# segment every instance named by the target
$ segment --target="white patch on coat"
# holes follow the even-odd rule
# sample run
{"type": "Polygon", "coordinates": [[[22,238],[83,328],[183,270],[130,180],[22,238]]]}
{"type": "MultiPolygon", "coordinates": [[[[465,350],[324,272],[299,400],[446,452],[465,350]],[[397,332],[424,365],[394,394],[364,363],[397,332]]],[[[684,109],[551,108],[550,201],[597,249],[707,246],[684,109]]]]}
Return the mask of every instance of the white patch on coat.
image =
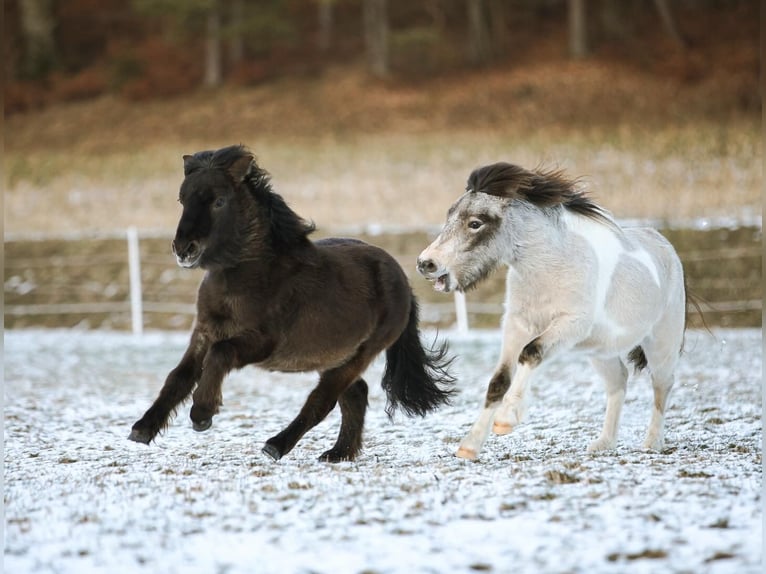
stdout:
{"type": "Polygon", "coordinates": [[[617,235],[622,232],[616,228],[612,228],[602,222],[593,220],[564,210],[562,220],[569,231],[584,238],[592,250],[597,262],[597,268],[596,287],[594,295],[594,324],[599,325],[607,325],[617,333],[625,329],[615,323],[608,315],[606,303],[607,295],[613,280],[614,274],[621,257],[627,253],[623,239],[617,235]]]}
{"type": "Polygon", "coordinates": [[[625,252],[628,256],[638,261],[647,268],[658,287],[661,287],[659,275],[656,265],[650,254],[643,249],[640,248],[635,250],[625,252]]]}

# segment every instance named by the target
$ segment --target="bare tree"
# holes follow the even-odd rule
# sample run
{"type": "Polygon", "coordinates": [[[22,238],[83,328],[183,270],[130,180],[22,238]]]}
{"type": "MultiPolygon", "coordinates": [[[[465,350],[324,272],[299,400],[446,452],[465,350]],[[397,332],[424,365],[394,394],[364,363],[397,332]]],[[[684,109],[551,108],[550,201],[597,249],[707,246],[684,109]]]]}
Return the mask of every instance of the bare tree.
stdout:
{"type": "Polygon", "coordinates": [[[243,21],[245,16],[244,11],[244,0],[231,0],[231,3],[229,16],[230,20],[228,45],[229,49],[229,59],[232,64],[237,65],[241,63],[244,57],[243,21]]]}
{"type": "Polygon", "coordinates": [[[490,32],[488,24],[488,18],[487,9],[484,0],[466,0],[468,26],[469,30],[469,58],[471,63],[479,65],[487,63],[491,58],[492,53],[490,32]]]}
{"type": "Polygon", "coordinates": [[[369,69],[376,77],[384,77],[388,75],[389,71],[388,42],[388,29],[387,0],[364,0],[363,13],[366,51],[369,69]]]}
{"type": "Polygon", "coordinates": [[[53,9],[53,2],[49,0],[19,0],[21,32],[24,40],[24,51],[22,72],[26,77],[37,78],[42,77],[52,69],[55,61],[55,44],[54,37],[55,21],[53,9]]]}
{"type": "Polygon", "coordinates": [[[333,6],[334,0],[318,0],[318,22],[319,26],[318,45],[320,52],[325,53],[330,49],[332,36],[333,18],[333,6]]]}
{"type": "Polygon", "coordinates": [[[587,39],[586,16],[586,0],[569,0],[568,4],[569,16],[568,14],[569,26],[569,40],[570,54],[573,58],[578,59],[584,58],[587,54],[587,39]]]}
{"type": "Polygon", "coordinates": [[[677,45],[683,48],[686,47],[686,42],[680,33],[676,19],[667,0],[655,0],[654,2],[664,28],[666,32],[673,40],[677,45]]]}
{"type": "Polygon", "coordinates": [[[221,60],[222,56],[221,43],[221,22],[219,6],[217,1],[213,0],[206,19],[206,52],[204,82],[205,87],[216,87],[221,85],[222,81],[222,64],[221,60]]]}

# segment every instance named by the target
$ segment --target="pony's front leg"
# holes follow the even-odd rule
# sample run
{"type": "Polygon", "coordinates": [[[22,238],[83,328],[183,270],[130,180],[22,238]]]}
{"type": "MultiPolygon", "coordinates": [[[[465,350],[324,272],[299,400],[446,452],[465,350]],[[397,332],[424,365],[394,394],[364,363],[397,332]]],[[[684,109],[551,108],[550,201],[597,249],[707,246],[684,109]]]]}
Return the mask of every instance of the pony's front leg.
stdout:
{"type": "Polygon", "coordinates": [[[522,422],[526,414],[528,401],[527,394],[531,372],[528,365],[522,365],[517,369],[517,373],[512,380],[510,388],[503,398],[502,403],[494,418],[492,430],[496,435],[504,435],[508,434],[517,426],[522,422]]]}
{"type": "Polygon", "coordinates": [[[190,343],[180,363],[169,373],[157,399],[141,418],[133,425],[132,430],[128,438],[133,441],[148,444],[154,439],[159,432],[167,426],[171,415],[180,403],[188,397],[200,375],[205,348],[204,344],[196,331],[192,335],[190,343]]]}
{"type": "Polygon", "coordinates": [[[207,430],[212,426],[212,417],[219,412],[219,408],[222,404],[222,387],[223,379],[231,370],[264,360],[270,353],[270,348],[259,341],[255,341],[248,338],[234,338],[216,342],[210,346],[204,357],[202,372],[197,387],[193,393],[193,402],[190,412],[190,416],[194,430],[199,432],[207,430]]]}
{"type": "Polygon", "coordinates": [[[509,391],[503,398],[503,402],[494,420],[493,430],[497,434],[502,435],[510,433],[526,416],[528,389],[531,378],[542,362],[559,352],[569,347],[580,337],[583,330],[582,322],[576,317],[564,317],[551,324],[545,332],[524,346],[518,358],[518,367],[509,391]]]}
{"type": "Polygon", "coordinates": [[[526,343],[532,338],[523,322],[513,317],[505,317],[504,322],[504,330],[502,350],[500,360],[488,387],[483,408],[478,418],[460,445],[456,454],[457,457],[473,460],[477,457],[487,437],[495,419],[495,414],[511,385],[512,377],[515,381],[515,375],[519,354],[526,343]]]}
{"type": "Polygon", "coordinates": [[[491,380],[487,390],[484,406],[479,416],[461,443],[456,454],[457,457],[472,460],[476,458],[486,440],[497,409],[502,399],[510,386],[510,368],[501,364],[496,371],[491,380]]]}

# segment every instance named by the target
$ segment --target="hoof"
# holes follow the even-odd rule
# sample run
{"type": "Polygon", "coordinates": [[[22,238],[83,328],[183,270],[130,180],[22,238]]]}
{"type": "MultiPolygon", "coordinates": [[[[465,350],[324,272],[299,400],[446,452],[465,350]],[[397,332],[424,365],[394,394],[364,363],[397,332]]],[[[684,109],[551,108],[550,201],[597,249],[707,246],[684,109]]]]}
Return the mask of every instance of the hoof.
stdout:
{"type": "Polygon", "coordinates": [[[208,430],[212,425],[212,418],[206,419],[199,421],[193,421],[193,429],[198,432],[202,432],[208,430]]]}
{"type": "Polygon", "coordinates": [[[354,460],[356,456],[346,453],[344,454],[334,449],[330,449],[321,455],[318,459],[321,462],[335,463],[344,462],[349,462],[354,460]]]}
{"type": "Polygon", "coordinates": [[[151,441],[153,437],[147,432],[139,429],[133,429],[127,439],[136,442],[146,444],[148,445],[151,441]]]}
{"type": "Polygon", "coordinates": [[[612,450],[616,447],[616,440],[598,439],[592,442],[591,442],[586,451],[590,453],[595,453],[612,450]]]}
{"type": "Polygon", "coordinates": [[[282,455],[278,449],[272,444],[266,443],[262,449],[262,452],[269,456],[269,457],[275,461],[279,461],[281,459],[282,455]]]}
{"type": "Polygon", "coordinates": [[[664,441],[655,439],[654,440],[646,439],[643,444],[643,450],[657,452],[661,452],[664,448],[664,441]]]}
{"type": "Polygon", "coordinates": [[[494,422],[492,431],[497,435],[505,435],[511,433],[514,427],[510,423],[500,422],[494,422]]]}
{"type": "Polygon", "coordinates": [[[468,460],[476,460],[477,454],[475,450],[461,446],[456,453],[456,457],[468,460]]]}

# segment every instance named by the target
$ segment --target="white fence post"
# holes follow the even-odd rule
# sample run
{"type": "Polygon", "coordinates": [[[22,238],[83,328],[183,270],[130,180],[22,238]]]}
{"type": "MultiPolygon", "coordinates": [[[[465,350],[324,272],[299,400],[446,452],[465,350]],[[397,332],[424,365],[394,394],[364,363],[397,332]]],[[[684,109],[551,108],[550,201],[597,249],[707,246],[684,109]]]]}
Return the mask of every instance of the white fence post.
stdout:
{"type": "Polygon", "coordinates": [[[457,327],[458,332],[463,333],[467,333],[469,329],[465,295],[463,292],[455,291],[454,297],[457,327]]]}
{"type": "Polygon", "coordinates": [[[132,331],[134,335],[141,335],[143,331],[143,318],[142,297],[141,274],[140,264],[139,241],[137,229],[131,225],[127,230],[128,255],[130,286],[130,295],[131,313],[132,331]]]}

